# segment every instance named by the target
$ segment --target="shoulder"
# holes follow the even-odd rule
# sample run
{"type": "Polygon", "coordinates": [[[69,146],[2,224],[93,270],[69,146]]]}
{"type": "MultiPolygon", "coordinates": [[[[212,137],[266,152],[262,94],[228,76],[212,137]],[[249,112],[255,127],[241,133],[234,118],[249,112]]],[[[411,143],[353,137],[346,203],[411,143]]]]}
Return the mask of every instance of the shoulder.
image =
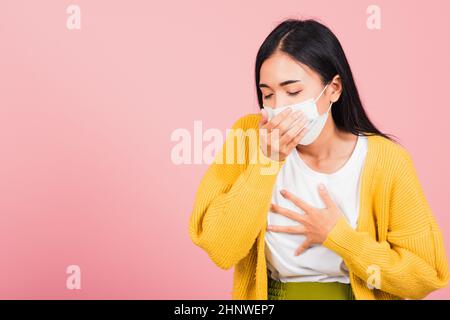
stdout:
{"type": "Polygon", "coordinates": [[[399,142],[391,140],[385,137],[377,135],[368,136],[369,146],[369,150],[371,150],[373,156],[377,157],[377,163],[385,170],[390,169],[396,171],[401,171],[400,168],[407,169],[405,168],[411,169],[413,166],[413,162],[412,157],[408,150],[402,145],[399,142]]]}
{"type": "Polygon", "coordinates": [[[242,130],[251,129],[255,129],[259,128],[259,123],[261,119],[261,114],[257,113],[253,113],[251,114],[247,114],[237,119],[233,125],[233,129],[244,129],[242,130]]]}

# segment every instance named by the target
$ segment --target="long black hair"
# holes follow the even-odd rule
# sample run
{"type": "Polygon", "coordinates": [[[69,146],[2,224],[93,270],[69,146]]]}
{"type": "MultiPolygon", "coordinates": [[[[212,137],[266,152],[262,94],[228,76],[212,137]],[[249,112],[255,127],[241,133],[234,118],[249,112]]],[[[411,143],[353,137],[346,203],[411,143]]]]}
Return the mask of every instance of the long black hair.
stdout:
{"type": "Polygon", "coordinates": [[[329,83],[337,73],[342,81],[343,90],[339,99],[334,104],[331,112],[334,121],[338,129],[358,135],[379,135],[391,140],[395,140],[388,134],[383,133],[371,122],[364,109],[347,59],[339,41],[330,29],[317,21],[310,19],[306,20],[288,19],[279,24],[266,38],[258,51],[255,66],[255,74],[256,86],[259,108],[263,109],[262,93],[259,87],[260,71],[263,62],[278,50],[289,55],[294,59],[307,66],[319,74],[324,85],[329,83]]]}

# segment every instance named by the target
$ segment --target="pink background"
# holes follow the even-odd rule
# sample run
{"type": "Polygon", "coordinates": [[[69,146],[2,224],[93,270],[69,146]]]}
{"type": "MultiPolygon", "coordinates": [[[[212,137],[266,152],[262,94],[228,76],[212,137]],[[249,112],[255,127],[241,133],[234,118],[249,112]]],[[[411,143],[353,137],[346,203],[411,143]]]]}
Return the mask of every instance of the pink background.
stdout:
{"type": "MultiPolygon", "coordinates": [[[[450,116],[449,91],[450,58],[449,21],[450,4],[447,0],[411,1],[163,1],[33,1],[1,0],[0,10],[0,298],[76,299],[81,298],[167,299],[230,298],[233,270],[225,271],[215,266],[201,249],[193,245],[188,236],[188,222],[198,184],[208,164],[174,165],[169,157],[172,148],[171,133],[179,127],[193,132],[193,120],[203,120],[203,129],[218,128],[224,132],[241,115],[258,112],[253,79],[253,66],[258,47],[279,21],[289,17],[317,17],[337,34],[347,54],[369,115],[383,131],[397,135],[412,154],[424,191],[445,235],[446,245],[450,251],[450,220],[448,204],[450,116]],[[78,264],[82,271],[82,290],[66,289],[66,266],[78,264]],[[372,31],[366,28],[366,8],[371,4],[380,5],[382,30],[372,31]],[[81,9],[81,30],[66,29],[66,6],[77,3],[81,9]]],[[[450,287],[431,294],[428,298],[450,298],[450,287]]]]}

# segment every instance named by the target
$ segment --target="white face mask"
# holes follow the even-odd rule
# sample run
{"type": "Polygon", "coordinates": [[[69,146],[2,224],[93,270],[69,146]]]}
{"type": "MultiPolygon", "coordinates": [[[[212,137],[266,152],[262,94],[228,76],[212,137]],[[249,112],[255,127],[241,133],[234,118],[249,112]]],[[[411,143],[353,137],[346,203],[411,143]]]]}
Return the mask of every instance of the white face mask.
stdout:
{"type": "Polygon", "coordinates": [[[265,106],[262,107],[267,111],[269,121],[276,115],[288,108],[290,108],[294,111],[301,110],[304,114],[308,122],[305,126],[307,126],[308,130],[304,137],[300,140],[299,144],[304,145],[308,145],[312,143],[320,134],[327,120],[329,111],[333,103],[331,103],[328,109],[324,114],[320,115],[316,104],[317,100],[321,97],[323,93],[328,86],[328,83],[322,91],[318,97],[314,99],[312,98],[302,102],[286,106],[276,108],[272,108],[265,106]]]}

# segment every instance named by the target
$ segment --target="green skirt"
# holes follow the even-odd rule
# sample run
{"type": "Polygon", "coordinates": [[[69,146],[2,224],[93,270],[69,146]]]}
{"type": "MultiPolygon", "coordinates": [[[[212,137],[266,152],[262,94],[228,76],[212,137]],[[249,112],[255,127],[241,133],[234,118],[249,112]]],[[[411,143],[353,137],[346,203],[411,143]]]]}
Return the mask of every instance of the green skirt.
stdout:
{"type": "Polygon", "coordinates": [[[350,284],[348,284],[337,282],[281,282],[268,277],[268,300],[355,300],[355,298],[350,284]]]}

